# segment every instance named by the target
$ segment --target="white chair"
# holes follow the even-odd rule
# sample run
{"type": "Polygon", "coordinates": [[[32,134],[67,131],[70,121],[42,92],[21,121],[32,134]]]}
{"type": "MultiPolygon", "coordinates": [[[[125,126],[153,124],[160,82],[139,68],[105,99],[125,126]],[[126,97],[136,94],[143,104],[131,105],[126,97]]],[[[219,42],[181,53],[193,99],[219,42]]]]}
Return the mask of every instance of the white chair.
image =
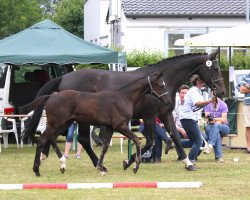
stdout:
{"type": "MultiPolygon", "coordinates": [[[[46,114],[45,110],[43,110],[42,116],[40,120],[36,131],[39,132],[41,133],[39,134],[43,134],[43,133],[46,129],[46,125],[47,121],[46,114]]],[[[25,127],[25,122],[28,118],[29,117],[25,117],[21,119],[21,134],[24,131],[25,127]]],[[[32,115],[34,111],[30,111],[32,112],[28,113],[29,116],[33,116],[32,115]]],[[[23,142],[21,139],[21,147],[23,146],[23,142]]]]}
{"type": "MultiPolygon", "coordinates": [[[[14,133],[18,149],[19,147],[18,137],[17,130],[16,121],[13,117],[13,119],[11,118],[7,118],[5,117],[3,118],[12,123],[12,129],[3,129],[2,125],[2,121],[3,117],[0,117],[0,134],[1,134],[3,138],[4,148],[7,148],[8,146],[8,134],[10,133],[14,133]]],[[[1,146],[0,147],[0,153],[1,151],[1,146]]],[[[0,140],[0,145],[1,145],[1,141],[0,140]]]]}

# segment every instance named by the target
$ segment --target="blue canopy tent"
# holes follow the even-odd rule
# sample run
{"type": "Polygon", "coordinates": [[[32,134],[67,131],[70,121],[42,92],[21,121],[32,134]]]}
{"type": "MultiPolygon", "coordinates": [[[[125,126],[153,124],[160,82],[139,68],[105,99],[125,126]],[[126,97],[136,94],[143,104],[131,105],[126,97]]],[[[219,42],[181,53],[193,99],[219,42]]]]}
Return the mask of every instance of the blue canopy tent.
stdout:
{"type": "Polygon", "coordinates": [[[49,20],[44,20],[16,34],[0,40],[0,63],[19,65],[26,64],[35,64],[42,65],[51,63],[52,64],[64,65],[65,64],[78,64],[101,63],[107,64],[112,63],[119,63],[126,64],[125,54],[119,59],[118,52],[110,49],[105,48],[100,46],[86,41],[72,34],[65,30],[61,27],[53,22],[49,20]]]}

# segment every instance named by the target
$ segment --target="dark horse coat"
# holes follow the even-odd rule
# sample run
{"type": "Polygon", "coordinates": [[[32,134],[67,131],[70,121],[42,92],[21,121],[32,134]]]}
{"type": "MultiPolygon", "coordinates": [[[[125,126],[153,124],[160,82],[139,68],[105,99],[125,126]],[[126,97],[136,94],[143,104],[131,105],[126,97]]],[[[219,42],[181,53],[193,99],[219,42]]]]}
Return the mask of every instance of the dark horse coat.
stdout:
{"type": "MultiPolygon", "coordinates": [[[[129,129],[128,124],[132,117],[134,105],[146,94],[151,92],[158,97],[159,101],[167,106],[171,103],[171,98],[168,93],[164,82],[161,77],[162,77],[163,73],[146,77],[139,78],[123,87],[115,90],[109,90],[96,93],[83,92],[71,90],[65,90],[50,96],[46,95],[37,98],[26,107],[26,111],[30,111],[36,106],[36,110],[41,110],[45,107],[47,118],[47,126],[45,131],[41,136],[37,146],[37,148],[33,170],[38,177],[40,175],[39,171],[40,157],[41,152],[46,143],[50,142],[53,146],[60,160],[63,159],[58,147],[56,144],[56,139],[60,133],[65,132],[73,121],[89,126],[90,125],[102,125],[106,126],[107,132],[106,130],[102,154],[98,163],[98,167],[101,172],[106,172],[102,165],[104,156],[107,151],[113,132],[117,131],[130,139],[135,143],[137,151],[136,164],[134,170],[135,174],[138,170],[141,159],[140,144],[139,138],[129,129]]],[[[30,118],[34,128],[39,121],[40,118],[35,115],[30,118]]],[[[30,132],[25,130],[22,136],[23,138],[27,137],[30,132]]],[[[89,134],[80,132],[79,138],[84,134],[89,134]]],[[[64,168],[60,170],[64,173],[64,168]]]]}
{"type": "MultiPolygon", "coordinates": [[[[110,89],[114,89],[125,84],[127,80],[132,80],[139,76],[145,76],[165,70],[166,72],[163,78],[167,85],[173,102],[170,106],[162,106],[154,97],[147,95],[138,102],[134,109],[133,118],[136,119],[142,118],[144,120],[145,128],[146,145],[142,149],[142,154],[146,152],[152,145],[154,140],[153,131],[155,124],[155,119],[157,115],[165,126],[175,144],[177,153],[180,159],[186,161],[187,156],[180,142],[172,113],[175,105],[175,101],[176,93],[180,86],[185,83],[191,75],[198,74],[206,83],[210,88],[217,84],[217,94],[222,96],[225,92],[225,87],[223,79],[222,81],[221,71],[216,59],[217,52],[209,55],[207,54],[187,54],[170,58],[149,66],[142,67],[132,72],[122,72],[98,70],[80,70],[67,74],[62,77],[54,79],[50,81],[42,87],[37,96],[39,96],[57,91],[62,91],[68,89],[82,91],[95,92],[104,91],[110,89]],[[206,66],[206,61],[212,60],[212,66],[210,67],[206,66]]],[[[98,159],[90,145],[89,136],[85,135],[82,144],[95,166],[97,165],[98,159]]],[[[124,163],[124,170],[134,162],[135,156],[134,154],[127,163],[124,163]]],[[[79,131],[84,132],[89,130],[85,130],[79,123],[79,131]]],[[[189,162],[190,167],[187,168],[189,171],[194,169],[189,162]]]]}

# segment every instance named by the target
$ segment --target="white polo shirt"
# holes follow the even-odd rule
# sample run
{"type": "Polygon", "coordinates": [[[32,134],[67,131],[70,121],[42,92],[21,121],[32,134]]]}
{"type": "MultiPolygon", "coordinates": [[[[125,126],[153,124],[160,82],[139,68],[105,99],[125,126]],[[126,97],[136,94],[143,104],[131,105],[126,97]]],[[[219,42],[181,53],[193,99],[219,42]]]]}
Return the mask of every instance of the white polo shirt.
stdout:
{"type": "Polygon", "coordinates": [[[191,119],[197,121],[199,120],[199,114],[200,110],[195,112],[193,112],[193,109],[196,107],[195,104],[200,101],[204,101],[203,95],[201,90],[195,86],[194,86],[190,88],[184,98],[184,105],[180,114],[180,120],[183,119],[191,119]]]}

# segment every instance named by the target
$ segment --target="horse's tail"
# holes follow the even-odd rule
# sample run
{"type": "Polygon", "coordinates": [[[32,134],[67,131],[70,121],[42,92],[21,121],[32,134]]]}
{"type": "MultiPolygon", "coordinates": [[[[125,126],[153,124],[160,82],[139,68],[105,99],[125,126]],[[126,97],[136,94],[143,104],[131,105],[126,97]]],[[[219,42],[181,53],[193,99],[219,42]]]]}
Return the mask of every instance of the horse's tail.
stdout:
{"type": "Polygon", "coordinates": [[[29,138],[29,139],[32,137],[36,130],[38,126],[43,110],[46,103],[50,97],[50,95],[45,95],[35,99],[35,100],[28,104],[19,108],[20,111],[23,111],[23,113],[27,113],[31,111],[32,110],[34,110],[34,112],[30,120],[27,125],[26,125],[24,130],[21,135],[22,140],[29,138]]]}
{"type": "Polygon", "coordinates": [[[60,91],[59,90],[59,86],[61,82],[63,77],[58,77],[53,79],[52,79],[49,81],[44,85],[42,87],[38,92],[36,95],[36,97],[39,97],[40,96],[52,94],[54,92],[60,91]]]}

